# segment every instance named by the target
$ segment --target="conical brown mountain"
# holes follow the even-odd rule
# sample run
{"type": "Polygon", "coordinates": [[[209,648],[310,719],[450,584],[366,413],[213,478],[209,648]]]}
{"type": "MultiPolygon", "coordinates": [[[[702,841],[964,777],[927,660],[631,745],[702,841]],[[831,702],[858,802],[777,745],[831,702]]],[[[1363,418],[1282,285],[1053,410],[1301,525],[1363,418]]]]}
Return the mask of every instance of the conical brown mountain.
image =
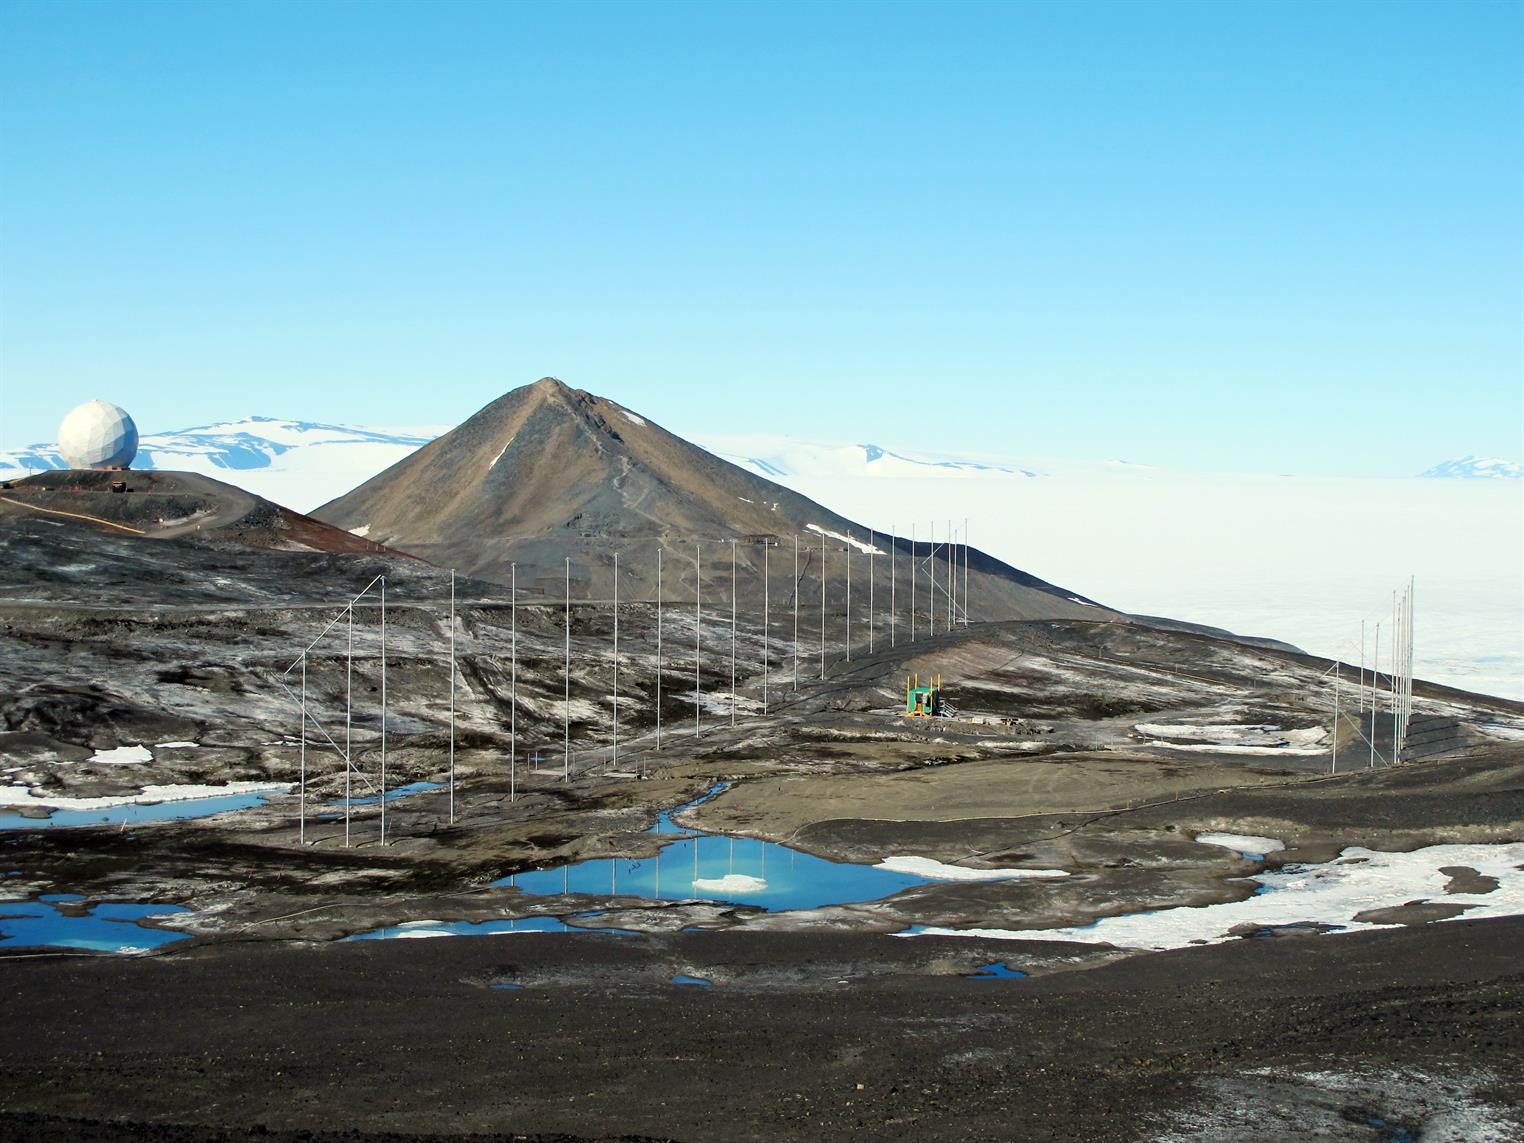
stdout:
{"type": "MultiPolygon", "coordinates": [[[[865,542],[869,529],[781,486],[720,459],[609,400],[546,378],[496,399],[455,429],[313,514],[319,519],[479,578],[506,582],[513,562],[521,589],[562,596],[566,557],[572,558],[573,598],[609,598],[614,555],[619,552],[620,597],[631,600],[655,597],[658,549],[663,552],[664,594],[668,600],[691,599],[696,545],[701,548],[707,608],[716,589],[727,597],[733,539],[743,593],[759,592],[764,545],[771,536],[768,564],[773,603],[786,608],[792,598],[794,537],[800,544],[799,592],[802,602],[820,601],[820,564],[825,560],[827,596],[838,609],[846,593],[847,544],[838,538],[822,541],[821,530],[865,542]]],[[[1111,613],[977,551],[970,552],[966,598],[959,548],[956,594],[973,620],[1076,617],[1097,618],[1111,613]]],[[[893,576],[899,621],[909,622],[911,542],[874,535],[874,612],[885,622],[893,576]]],[[[934,598],[938,631],[947,625],[949,582],[945,547],[938,550],[934,586],[924,539],[915,555],[918,622],[924,628],[934,598]]],[[[856,548],[851,553],[853,615],[867,615],[869,559],[856,548]]]]}

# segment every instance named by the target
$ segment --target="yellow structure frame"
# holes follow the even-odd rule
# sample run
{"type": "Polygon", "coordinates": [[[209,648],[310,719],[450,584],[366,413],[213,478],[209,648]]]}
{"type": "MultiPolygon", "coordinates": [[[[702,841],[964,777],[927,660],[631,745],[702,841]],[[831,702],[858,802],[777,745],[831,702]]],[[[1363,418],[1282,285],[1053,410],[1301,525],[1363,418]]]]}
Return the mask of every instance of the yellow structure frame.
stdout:
{"type": "Polygon", "coordinates": [[[942,680],[940,675],[935,676],[929,681],[927,686],[920,686],[918,674],[913,676],[907,676],[905,714],[909,717],[933,717],[940,702],[940,695],[942,680]]]}

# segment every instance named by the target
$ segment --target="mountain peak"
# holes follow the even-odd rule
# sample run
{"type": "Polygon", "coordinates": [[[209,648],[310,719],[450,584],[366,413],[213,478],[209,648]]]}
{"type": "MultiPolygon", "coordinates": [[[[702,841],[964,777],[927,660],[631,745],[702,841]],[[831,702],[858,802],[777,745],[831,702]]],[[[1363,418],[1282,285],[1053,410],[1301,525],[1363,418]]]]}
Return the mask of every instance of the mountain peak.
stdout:
{"type": "MultiPolygon", "coordinates": [[[[830,595],[844,593],[847,551],[856,549],[854,580],[866,574],[869,528],[690,443],[616,402],[548,377],[502,395],[446,434],[314,513],[321,520],[482,579],[505,581],[512,561],[520,588],[560,592],[570,556],[574,596],[604,598],[612,588],[613,552],[619,552],[620,593],[629,600],[654,591],[659,555],[666,555],[670,591],[692,565],[696,545],[710,545],[703,578],[729,575],[731,561],[755,583],[769,547],[787,546],[771,559],[771,573],[785,579],[797,536],[803,578],[825,558],[830,595]]],[[[975,551],[969,558],[971,583],[992,618],[1098,618],[1095,605],[975,551]]],[[[891,548],[909,560],[909,542],[883,538],[871,547],[878,561],[871,574],[889,584],[891,548]]]]}

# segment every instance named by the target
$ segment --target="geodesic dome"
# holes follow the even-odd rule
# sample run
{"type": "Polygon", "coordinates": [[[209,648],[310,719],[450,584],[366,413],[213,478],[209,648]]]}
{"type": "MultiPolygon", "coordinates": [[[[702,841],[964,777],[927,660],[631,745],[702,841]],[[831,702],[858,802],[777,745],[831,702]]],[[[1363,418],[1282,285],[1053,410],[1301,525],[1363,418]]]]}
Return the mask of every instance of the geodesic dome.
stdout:
{"type": "Polygon", "coordinates": [[[100,400],[92,400],[74,408],[64,417],[59,430],[59,451],[71,469],[100,469],[127,468],[135,457],[138,443],[138,432],[132,418],[119,406],[100,400]]]}

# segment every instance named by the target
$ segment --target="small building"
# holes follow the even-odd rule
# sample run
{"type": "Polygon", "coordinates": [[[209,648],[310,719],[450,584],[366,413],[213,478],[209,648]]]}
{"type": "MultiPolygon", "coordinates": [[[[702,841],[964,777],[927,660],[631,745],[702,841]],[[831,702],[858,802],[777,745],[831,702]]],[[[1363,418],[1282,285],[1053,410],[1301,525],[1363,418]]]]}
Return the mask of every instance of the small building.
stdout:
{"type": "Polygon", "coordinates": [[[942,715],[942,684],[940,675],[936,676],[925,685],[920,684],[918,675],[907,677],[905,715],[911,717],[936,717],[942,715]]]}

